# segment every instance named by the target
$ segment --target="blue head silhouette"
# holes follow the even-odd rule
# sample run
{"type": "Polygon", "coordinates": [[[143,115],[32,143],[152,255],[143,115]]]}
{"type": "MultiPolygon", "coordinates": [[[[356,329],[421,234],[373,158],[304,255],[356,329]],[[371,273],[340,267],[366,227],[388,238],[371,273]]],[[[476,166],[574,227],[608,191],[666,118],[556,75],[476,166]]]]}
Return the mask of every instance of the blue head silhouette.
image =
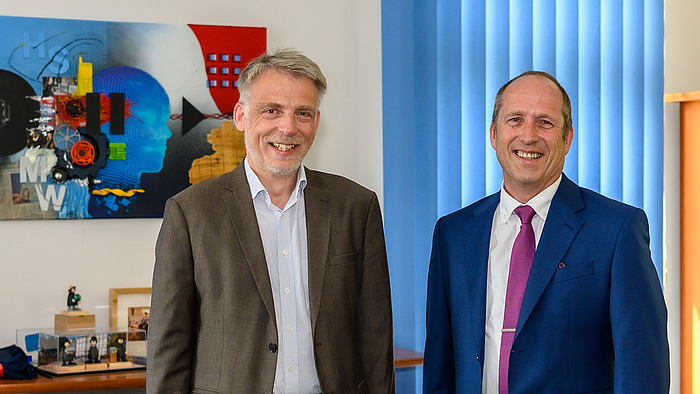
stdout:
{"type": "Polygon", "coordinates": [[[162,168],[166,147],[166,141],[172,134],[166,125],[170,115],[170,103],[166,92],[157,80],[144,71],[132,67],[121,66],[103,70],[93,78],[93,91],[108,96],[112,93],[124,93],[126,100],[131,103],[129,117],[125,120],[124,135],[110,134],[110,123],[103,124],[100,131],[108,137],[110,143],[122,143],[126,145],[126,156],[124,160],[108,160],[107,165],[99,171],[97,179],[101,180],[103,187],[127,189],[140,187],[141,173],[158,173],[162,168]]]}

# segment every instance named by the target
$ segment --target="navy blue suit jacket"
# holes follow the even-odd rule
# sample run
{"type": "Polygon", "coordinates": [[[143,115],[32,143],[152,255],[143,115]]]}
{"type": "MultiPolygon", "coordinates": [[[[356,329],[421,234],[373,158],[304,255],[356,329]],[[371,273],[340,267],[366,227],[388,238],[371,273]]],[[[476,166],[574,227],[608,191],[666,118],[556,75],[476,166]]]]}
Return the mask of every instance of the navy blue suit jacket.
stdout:
{"type": "MultiPolygon", "coordinates": [[[[510,359],[509,374],[509,394],[618,393],[669,393],[670,377],[666,306],[658,277],[650,256],[648,222],[643,210],[606,198],[588,189],[580,188],[564,175],[553,199],[535,255],[521,309],[510,359]]],[[[492,219],[500,198],[497,193],[440,219],[435,226],[428,281],[427,326],[424,371],[424,393],[481,393],[485,330],[487,270],[492,219]]]]}

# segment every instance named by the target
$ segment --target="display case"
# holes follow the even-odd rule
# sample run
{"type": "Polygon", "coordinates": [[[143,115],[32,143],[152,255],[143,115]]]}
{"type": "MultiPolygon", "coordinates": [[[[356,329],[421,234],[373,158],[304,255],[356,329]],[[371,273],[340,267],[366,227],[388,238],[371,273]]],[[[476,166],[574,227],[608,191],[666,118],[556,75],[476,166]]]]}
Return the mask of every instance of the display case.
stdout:
{"type": "MultiPolygon", "coordinates": [[[[97,330],[93,329],[60,331],[49,329],[43,329],[27,334],[22,330],[25,344],[36,343],[37,359],[32,361],[41,370],[54,376],[120,370],[144,369],[146,365],[147,334],[145,330],[129,328],[121,329],[97,330]]],[[[18,329],[18,344],[20,341],[20,334],[18,329]]]]}

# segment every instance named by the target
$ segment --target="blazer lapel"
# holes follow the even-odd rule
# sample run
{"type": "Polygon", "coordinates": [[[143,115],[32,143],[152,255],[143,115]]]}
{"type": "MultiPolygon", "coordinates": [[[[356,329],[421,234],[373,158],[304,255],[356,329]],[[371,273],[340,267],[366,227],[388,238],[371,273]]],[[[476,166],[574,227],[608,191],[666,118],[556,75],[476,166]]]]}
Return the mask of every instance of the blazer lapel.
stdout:
{"type": "Polygon", "coordinates": [[[330,203],[330,193],[325,188],[325,184],[321,178],[317,176],[315,172],[305,168],[308,182],[304,190],[306,215],[308,262],[309,290],[309,300],[311,312],[311,319],[312,331],[315,330],[315,326],[319,312],[328,257],[331,222],[330,203]]]}
{"type": "MultiPolygon", "coordinates": [[[[488,198],[473,211],[474,219],[467,224],[462,244],[465,249],[461,254],[465,259],[464,264],[457,265],[454,269],[464,270],[466,272],[457,272],[451,277],[457,280],[461,278],[467,278],[467,298],[470,304],[470,311],[475,343],[479,344],[483,352],[486,312],[486,293],[490,239],[494,212],[501,197],[498,192],[488,198]]],[[[460,288],[460,283],[452,284],[453,289],[460,288]]]]}
{"type": "Polygon", "coordinates": [[[552,201],[534,258],[522,303],[516,331],[515,338],[519,335],[520,331],[551,279],[574,238],[584,222],[575,212],[585,208],[578,186],[562,174],[562,181],[552,201]]]}
{"type": "Polygon", "coordinates": [[[272,320],[276,320],[274,305],[267,264],[252,199],[243,163],[230,172],[229,179],[226,187],[227,191],[223,196],[228,214],[239,242],[249,266],[261,297],[272,320]]]}

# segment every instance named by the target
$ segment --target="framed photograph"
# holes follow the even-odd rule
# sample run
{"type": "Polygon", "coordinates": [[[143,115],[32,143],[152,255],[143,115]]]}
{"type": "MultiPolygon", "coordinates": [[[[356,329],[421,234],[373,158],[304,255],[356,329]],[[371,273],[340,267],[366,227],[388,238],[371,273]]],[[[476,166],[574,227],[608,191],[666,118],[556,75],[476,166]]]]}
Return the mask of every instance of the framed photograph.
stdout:
{"type": "Polygon", "coordinates": [[[150,312],[151,294],[151,287],[144,287],[142,288],[109,288],[109,322],[110,328],[128,328],[132,326],[140,329],[139,325],[147,327],[148,323],[148,316],[150,312]]]}
{"type": "Polygon", "coordinates": [[[128,307],[128,327],[131,329],[136,329],[147,330],[149,321],[150,313],[150,306],[146,307],[140,306],[134,307],[128,307]]]}

